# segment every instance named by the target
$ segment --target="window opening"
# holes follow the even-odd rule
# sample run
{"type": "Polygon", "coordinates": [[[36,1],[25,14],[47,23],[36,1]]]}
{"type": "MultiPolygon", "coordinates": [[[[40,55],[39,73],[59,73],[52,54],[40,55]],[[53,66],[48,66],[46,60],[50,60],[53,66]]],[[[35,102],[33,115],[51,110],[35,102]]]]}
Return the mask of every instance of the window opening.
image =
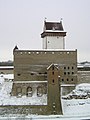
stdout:
{"type": "Polygon", "coordinates": [[[54,72],[51,73],[54,75],[54,72]]]}
{"type": "Polygon", "coordinates": [[[68,75],[70,75],[70,72],[68,72],[68,75]]]}
{"type": "Polygon", "coordinates": [[[53,78],[52,83],[54,83],[55,82],[53,78]]]}
{"type": "Polygon", "coordinates": [[[18,73],[17,75],[19,76],[22,75],[18,73]]]}
{"type": "Polygon", "coordinates": [[[64,72],[64,75],[66,75],[66,72],[64,72]]]}
{"type": "Polygon", "coordinates": [[[74,69],[73,65],[72,68],[73,69],[74,69]]]}
{"type": "Polygon", "coordinates": [[[37,87],[37,96],[40,97],[44,94],[43,93],[42,87],[38,86],[40,87],[37,87]]]}
{"type": "Polygon", "coordinates": [[[38,73],[41,74],[43,73],[38,73]]]}
{"type": "Polygon", "coordinates": [[[15,90],[18,92],[16,92],[18,97],[21,97],[22,95],[22,91],[21,87],[19,87],[15,90]]]}
{"type": "Polygon", "coordinates": [[[71,73],[74,74],[74,72],[71,73]]]}
{"type": "Polygon", "coordinates": [[[54,64],[52,67],[52,70],[54,70],[54,64]]]}
{"type": "Polygon", "coordinates": [[[66,67],[63,68],[66,69],[66,67]]]}
{"type": "Polygon", "coordinates": [[[25,94],[29,97],[32,97],[32,89],[33,88],[29,87],[27,89],[27,94],[25,94]]]}
{"type": "Polygon", "coordinates": [[[34,73],[31,73],[31,75],[34,75],[34,73]]]}
{"type": "Polygon", "coordinates": [[[43,73],[46,74],[47,74],[47,72],[43,73]]]}
{"type": "Polygon", "coordinates": [[[70,69],[70,67],[67,68],[70,69]]]}

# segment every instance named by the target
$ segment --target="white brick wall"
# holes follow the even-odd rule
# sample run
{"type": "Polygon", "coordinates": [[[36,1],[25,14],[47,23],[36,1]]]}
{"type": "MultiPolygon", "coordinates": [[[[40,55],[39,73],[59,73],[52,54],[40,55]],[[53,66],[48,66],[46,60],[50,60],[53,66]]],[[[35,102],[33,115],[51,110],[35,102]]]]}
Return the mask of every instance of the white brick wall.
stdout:
{"type": "Polygon", "coordinates": [[[43,49],[65,49],[65,41],[63,36],[47,36],[43,38],[43,49]]]}

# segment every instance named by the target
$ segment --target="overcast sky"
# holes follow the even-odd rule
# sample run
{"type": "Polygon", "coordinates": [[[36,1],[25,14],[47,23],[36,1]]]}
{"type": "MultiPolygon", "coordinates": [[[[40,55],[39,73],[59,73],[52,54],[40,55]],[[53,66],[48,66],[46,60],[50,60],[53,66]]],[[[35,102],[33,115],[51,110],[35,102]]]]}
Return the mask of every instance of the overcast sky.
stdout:
{"type": "Polygon", "coordinates": [[[1,61],[13,60],[13,49],[15,45],[18,45],[19,49],[41,49],[42,47],[42,40],[40,34],[42,33],[43,27],[43,23],[45,16],[47,19],[47,21],[60,21],[61,18],[63,18],[63,23],[64,29],[67,33],[66,40],[66,49],[77,49],[78,55],[78,60],[79,62],[84,61],[90,61],[90,0],[0,0],[0,61],[1,61]]]}

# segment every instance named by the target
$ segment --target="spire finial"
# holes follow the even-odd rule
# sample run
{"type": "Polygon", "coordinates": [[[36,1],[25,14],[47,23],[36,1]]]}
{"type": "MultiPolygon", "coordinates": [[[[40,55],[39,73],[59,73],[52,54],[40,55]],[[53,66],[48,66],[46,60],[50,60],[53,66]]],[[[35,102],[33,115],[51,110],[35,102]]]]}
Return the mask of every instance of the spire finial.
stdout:
{"type": "Polygon", "coordinates": [[[47,18],[45,16],[44,20],[46,23],[47,18]]]}
{"type": "Polygon", "coordinates": [[[62,22],[63,18],[62,19],[61,17],[60,22],[62,22]]]}
{"type": "Polygon", "coordinates": [[[46,25],[45,27],[46,20],[47,18],[45,16],[44,20],[44,24],[43,31],[47,30],[46,29],[46,25]]]}

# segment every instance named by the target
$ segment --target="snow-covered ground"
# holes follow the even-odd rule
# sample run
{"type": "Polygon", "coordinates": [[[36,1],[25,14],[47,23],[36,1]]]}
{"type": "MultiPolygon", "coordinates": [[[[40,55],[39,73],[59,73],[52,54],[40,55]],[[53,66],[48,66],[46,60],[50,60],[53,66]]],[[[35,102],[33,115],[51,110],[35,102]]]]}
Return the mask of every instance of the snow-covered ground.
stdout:
{"type": "MultiPolygon", "coordinates": [[[[2,116],[0,116],[0,119],[4,119],[9,120],[7,119],[11,120],[12,118],[16,120],[21,119],[28,120],[26,119],[35,120],[40,120],[44,119],[49,120],[49,119],[56,120],[54,119],[59,120],[81,120],[85,119],[84,120],[88,119],[89,120],[90,118],[90,84],[84,83],[82,84],[80,84],[76,86],[75,90],[74,90],[69,94],[65,96],[62,96],[61,102],[62,104],[63,115],[51,115],[47,116],[37,115],[8,115],[8,117],[2,116]]],[[[41,104],[46,105],[47,103],[47,98],[46,100],[47,96],[45,95],[44,95],[41,97],[37,97],[36,94],[32,97],[28,97],[24,96],[20,98],[15,97],[10,95],[12,89],[13,79],[13,75],[0,75],[0,105],[35,105],[39,104],[39,105],[41,104]]]]}
{"type": "Polygon", "coordinates": [[[26,115],[28,116],[22,115],[17,115],[17,114],[12,117],[12,115],[6,116],[8,117],[2,117],[4,116],[0,117],[0,120],[90,120],[90,116],[70,116],[56,115],[46,115],[48,116],[40,115],[26,115]]]}
{"type": "Polygon", "coordinates": [[[0,105],[47,105],[47,95],[43,95],[42,97],[37,97],[37,95],[35,92],[34,95],[31,97],[24,96],[20,97],[11,96],[12,85],[13,83],[12,78],[13,80],[13,75],[0,75],[0,105]]]}
{"type": "Polygon", "coordinates": [[[85,115],[83,116],[87,115],[86,116],[90,115],[90,84],[86,83],[82,83],[82,84],[77,85],[75,89],[69,94],[65,96],[62,96],[62,104],[63,114],[65,115],[76,116],[80,116],[85,115]]]}

